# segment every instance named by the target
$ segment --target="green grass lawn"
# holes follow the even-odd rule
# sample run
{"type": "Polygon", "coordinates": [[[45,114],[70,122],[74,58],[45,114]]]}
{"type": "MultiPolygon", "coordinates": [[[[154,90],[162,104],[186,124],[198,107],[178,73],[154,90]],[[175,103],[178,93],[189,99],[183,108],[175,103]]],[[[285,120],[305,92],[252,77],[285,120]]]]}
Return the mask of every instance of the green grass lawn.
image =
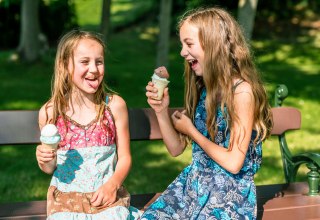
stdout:
{"type": "MultiPolygon", "coordinates": [[[[284,104],[299,108],[302,113],[302,130],[287,134],[288,143],[293,152],[312,151],[320,152],[320,119],[318,115],[320,107],[319,99],[320,95],[319,85],[320,79],[319,68],[320,64],[319,49],[319,43],[306,35],[294,37],[293,42],[280,39],[265,38],[252,41],[257,65],[265,80],[271,105],[273,100],[273,91],[277,84],[286,84],[289,89],[289,95],[284,104]]],[[[108,45],[108,50],[106,58],[106,68],[107,72],[106,81],[108,85],[125,99],[129,108],[146,107],[145,86],[149,80],[155,66],[157,28],[152,24],[147,22],[137,26],[133,26],[112,36],[108,45]]],[[[12,51],[0,51],[0,109],[38,109],[50,96],[50,86],[53,69],[54,49],[47,54],[43,61],[32,65],[7,61],[12,51]]],[[[41,172],[37,165],[35,157],[35,146],[0,146],[0,202],[37,200],[45,199],[50,176],[41,172]]],[[[161,141],[138,141],[130,143],[133,159],[133,167],[125,183],[126,186],[131,193],[162,191],[191,160],[190,148],[182,155],[176,158],[170,157],[161,141]]],[[[263,164],[255,179],[257,185],[284,182],[282,166],[278,144],[276,138],[271,138],[264,143],[263,150],[263,164]]],[[[170,81],[171,107],[183,106],[183,61],[179,54],[180,47],[177,35],[173,36],[171,40],[169,73],[171,73],[170,81]]],[[[298,181],[305,181],[307,169],[301,169],[298,176],[298,181]]]]}

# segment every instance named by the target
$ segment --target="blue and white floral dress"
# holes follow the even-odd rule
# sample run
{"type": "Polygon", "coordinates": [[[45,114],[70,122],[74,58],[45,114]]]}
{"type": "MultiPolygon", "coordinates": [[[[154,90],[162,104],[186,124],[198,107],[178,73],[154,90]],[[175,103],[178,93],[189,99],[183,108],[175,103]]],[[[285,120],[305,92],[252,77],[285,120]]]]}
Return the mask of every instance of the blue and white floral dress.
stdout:
{"type": "MultiPolygon", "coordinates": [[[[198,219],[196,220],[222,219],[226,220],[231,219],[256,219],[257,214],[256,189],[254,182],[254,175],[260,167],[262,159],[262,144],[260,142],[254,146],[253,141],[256,135],[256,131],[253,131],[248,151],[242,168],[238,174],[233,174],[224,169],[208,156],[197,143],[192,142],[192,163],[185,168],[178,177],[174,180],[157,200],[147,208],[141,219],[198,219]]],[[[230,132],[227,126],[227,122],[220,108],[217,108],[217,112],[216,123],[218,127],[218,132],[214,139],[215,143],[226,148],[228,147],[230,138],[230,132]]],[[[196,109],[194,125],[205,137],[210,138],[206,125],[206,113],[205,106],[206,90],[203,91],[196,109]]]]}
{"type": "Polygon", "coordinates": [[[105,106],[103,117],[97,118],[87,125],[81,125],[69,118],[65,120],[59,115],[56,123],[61,137],[61,141],[57,150],[57,167],[53,174],[47,196],[47,210],[48,220],[124,220],[139,219],[140,211],[130,205],[130,195],[122,185],[118,191],[116,202],[109,206],[102,206],[98,207],[92,206],[90,201],[95,191],[102,185],[107,182],[114,173],[117,162],[116,129],[112,113],[109,107],[105,106]]]}

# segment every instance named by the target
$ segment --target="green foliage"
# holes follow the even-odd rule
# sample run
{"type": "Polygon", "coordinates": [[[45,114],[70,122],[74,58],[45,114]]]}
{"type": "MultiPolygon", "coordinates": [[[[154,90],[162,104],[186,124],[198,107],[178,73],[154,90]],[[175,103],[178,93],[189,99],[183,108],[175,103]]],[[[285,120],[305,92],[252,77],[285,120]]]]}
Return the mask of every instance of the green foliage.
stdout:
{"type": "MultiPolygon", "coordinates": [[[[113,0],[111,4],[111,27],[114,32],[120,29],[125,28],[135,23],[144,19],[148,18],[150,13],[152,13],[155,2],[152,0],[134,0],[136,1],[128,0],[113,0]]],[[[102,0],[89,0],[91,1],[83,0],[76,0],[75,10],[78,16],[78,22],[80,27],[90,30],[98,31],[101,17],[102,9],[102,0]],[[92,7],[93,4],[97,7],[92,7]]]]}
{"type": "Polygon", "coordinates": [[[10,3],[10,5],[8,1],[0,1],[0,48],[9,49],[7,48],[17,47],[19,38],[19,34],[17,34],[21,31],[19,29],[20,11],[20,3],[16,1],[10,3]],[[2,34],[5,33],[7,34],[2,34]]]}
{"type": "MultiPolygon", "coordinates": [[[[320,134],[320,119],[318,115],[320,91],[318,87],[320,80],[319,68],[320,64],[319,50],[320,46],[320,36],[317,31],[298,28],[295,32],[279,32],[275,30],[264,32],[254,39],[252,45],[258,68],[263,76],[270,99],[270,103],[273,104],[273,91],[277,84],[287,84],[289,91],[289,97],[284,101],[284,106],[294,106],[302,111],[302,130],[288,133],[287,137],[288,143],[293,152],[313,151],[319,152],[320,134]]],[[[108,50],[106,57],[106,81],[109,86],[125,99],[129,108],[146,107],[145,86],[149,80],[155,66],[156,44],[158,29],[153,20],[145,20],[147,21],[115,33],[107,44],[108,50]]],[[[50,96],[50,87],[55,51],[51,49],[41,62],[30,65],[8,61],[11,51],[1,51],[0,56],[0,101],[0,109],[38,109],[50,96]]],[[[35,146],[0,146],[0,202],[17,201],[24,201],[45,199],[48,185],[51,177],[41,172],[36,163],[35,154],[35,146]]],[[[170,157],[161,141],[139,141],[130,143],[133,160],[133,167],[125,182],[126,186],[131,193],[138,193],[162,191],[191,160],[191,151],[189,147],[184,154],[177,158],[170,157]]],[[[277,141],[273,136],[263,144],[263,166],[256,176],[255,181],[258,185],[284,182],[280,153],[277,141]]],[[[183,60],[180,56],[180,43],[177,36],[173,36],[170,42],[170,65],[168,69],[171,74],[169,87],[170,93],[171,107],[183,106],[183,60]]],[[[305,181],[307,169],[303,168],[298,174],[298,181],[305,181]]],[[[265,26],[256,26],[260,33],[265,26]]],[[[89,24],[89,19],[83,18],[82,22],[89,24]]],[[[75,6],[78,15],[79,6],[75,6]]],[[[91,17],[91,13],[85,15],[91,17]]]]}
{"type": "Polygon", "coordinates": [[[47,37],[49,41],[55,44],[57,40],[62,34],[62,33],[67,31],[78,26],[75,8],[75,4],[73,0],[56,1],[52,0],[50,1],[41,1],[39,9],[39,13],[40,23],[41,29],[47,37]]]}
{"type": "MultiPolygon", "coordinates": [[[[58,37],[65,31],[77,26],[77,24],[74,6],[74,1],[72,0],[54,1],[56,0],[39,0],[39,13],[40,29],[44,34],[47,38],[49,42],[56,42],[58,37]]],[[[21,18],[21,1],[17,0],[10,0],[5,1],[0,1],[0,48],[9,49],[18,47],[19,39],[20,28],[21,18]]]]}

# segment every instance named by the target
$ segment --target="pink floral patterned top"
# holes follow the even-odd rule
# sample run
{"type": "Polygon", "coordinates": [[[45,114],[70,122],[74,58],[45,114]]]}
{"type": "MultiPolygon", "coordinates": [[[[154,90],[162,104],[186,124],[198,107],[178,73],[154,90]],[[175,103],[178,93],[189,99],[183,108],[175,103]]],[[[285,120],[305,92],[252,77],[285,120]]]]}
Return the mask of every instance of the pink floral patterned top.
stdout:
{"type": "Polygon", "coordinates": [[[61,140],[59,144],[59,150],[69,150],[90,147],[95,146],[107,146],[111,145],[115,143],[115,126],[112,114],[110,108],[106,105],[102,119],[96,118],[93,121],[86,125],[81,125],[71,119],[67,115],[67,119],[65,122],[61,116],[58,117],[56,125],[57,125],[59,132],[61,136],[61,140]]]}

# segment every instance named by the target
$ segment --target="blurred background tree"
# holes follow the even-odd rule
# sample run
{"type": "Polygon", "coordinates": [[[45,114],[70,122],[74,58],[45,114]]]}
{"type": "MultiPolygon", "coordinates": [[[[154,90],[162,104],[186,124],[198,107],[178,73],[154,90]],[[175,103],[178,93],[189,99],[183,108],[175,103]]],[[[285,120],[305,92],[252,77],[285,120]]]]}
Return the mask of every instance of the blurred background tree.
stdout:
{"type": "MultiPolygon", "coordinates": [[[[29,109],[39,109],[50,97],[50,81],[53,73],[56,45],[61,35],[73,28],[78,28],[102,32],[106,29],[107,42],[106,65],[107,73],[105,79],[109,87],[118,92],[126,101],[129,108],[148,107],[145,97],[145,86],[157,64],[156,56],[162,32],[160,26],[162,17],[161,0],[97,0],[39,0],[39,31],[47,40],[48,51],[31,64],[24,62],[8,60],[12,53],[16,53],[21,35],[20,26],[23,18],[21,13],[23,0],[0,0],[0,110],[29,109]],[[110,2],[110,14],[104,17],[103,10],[107,11],[110,2]],[[107,22],[108,29],[103,28],[102,21],[107,22]]],[[[320,92],[319,88],[320,76],[319,72],[320,60],[319,56],[320,40],[320,1],[308,0],[274,0],[264,1],[260,0],[257,5],[250,43],[254,52],[256,64],[263,78],[272,105],[273,92],[277,84],[282,83],[287,85],[290,93],[284,104],[299,108],[302,113],[302,130],[297,133],[288,134],[288,139],[295,152],[319,150],[320,119],[316,110],[320,108],[319,102],[320,92]]],[[[38,168],[35,158],[35,146],[17,146],[0,146],[0,202],[9,201],[26,201],[44,199],[50,178],[38,168]]],[[[131,143],[133,162],[132,170],[125,183],[131,193],[158,192],[164,189],[191,160],[189,147],[181,157],[175,158],[170,157],[161,141],[154,143],[138,141],[131,143]]],[[[238,19],[240,1],[228,0],[174,0],[171,4],[171,14],[164,17],[171,20],[167,26],[170,39],[166,42],[169,49],[170,97],[172,107],[183,106],[183,60],[178,53],[181,49],[176,27],[178,19],[186,10],[202,6],[219,6],[225,8],[238,19]]],[[[284,181],[277,141],[272,138],[264,143],[263,166],[255,177],[255,183],[260,184],[280,183],[284,181]]],[[[298,176],[299,181],[305,181],[306,172],[302,171],[298,176]]]]}
{"type": "MultiPolygon", "coordinates": [[[[127,21],[124,25],[112,26],[112,15],[110,11],[112,2],[122,2],[141,3],[141,0],[101,0],[101,5],[96,5],[101,8],[101,18],[100,23],[95,30],[99,31],[107,37],[112,31],[116,31],[142,21],[146,18],[151,19],[155,22],[159,23],[162,30],[159,33],[158,59],[157,64],[163,63],[167,63],[165,56],[168,50],[166,43],[168,38],[164,27],[169,25],[171,34],[176,34],[176,22],[178,18],[185,10],[195,8],[201,6],[211,6],[216,5],[227,9],[237,17],[245,30],[248,38],[255,37],[259,34],[259,30],[263,34],[270,28],[274,28],[275,31],[280,29],[287,28],[290,30],[290,25],[298,25],[305,17],[312,18],[320,10],[320,1],[300,0],[284,0],[280,1],[276,0],[265,1],[251,0],[242,0],[238,1],[230,0],[160,0],[150,0],[152,6],[147,11],[143,11],[141,15],[127,21]],[[263,25],[268,28],[252,28],[258,25],[263,25]],[[291,24],[285,27],[281,23],[291,24]]],[[[38,58],[39,52],[47,46],[55,47],[57,40],[62,33],[73,28],[79,27],[77,16],[75,12],[75,2],[84,0],[66,0],[62,1],[52,0],[0,0],[0,32],[2,33],[0,37],[0,49],[7,49],[17,48],[21,58],[27,61],[33,61],[38,58]]]]}
{"type": "Polygon", "coordinates": [[[110,0],[101,0],[103,1],[102,5],[102,9],[100,25],[100,33],[104,36],[105,40],[107,40],[109,35],[112,33],[110,33],[111,29],[111,5],[112,1],[110,0]]]}
{"type": "Polygon", "coordinates": [[[46,41],[44,36],[40,34],[39,13],[39,0],[25,0],[21,2],[21,8],[20,37],[19,45],[17,49],[20,58],[28,62],[33,62],[37,60],[41,54],[41,51],[45,50],[46,41]]]}

